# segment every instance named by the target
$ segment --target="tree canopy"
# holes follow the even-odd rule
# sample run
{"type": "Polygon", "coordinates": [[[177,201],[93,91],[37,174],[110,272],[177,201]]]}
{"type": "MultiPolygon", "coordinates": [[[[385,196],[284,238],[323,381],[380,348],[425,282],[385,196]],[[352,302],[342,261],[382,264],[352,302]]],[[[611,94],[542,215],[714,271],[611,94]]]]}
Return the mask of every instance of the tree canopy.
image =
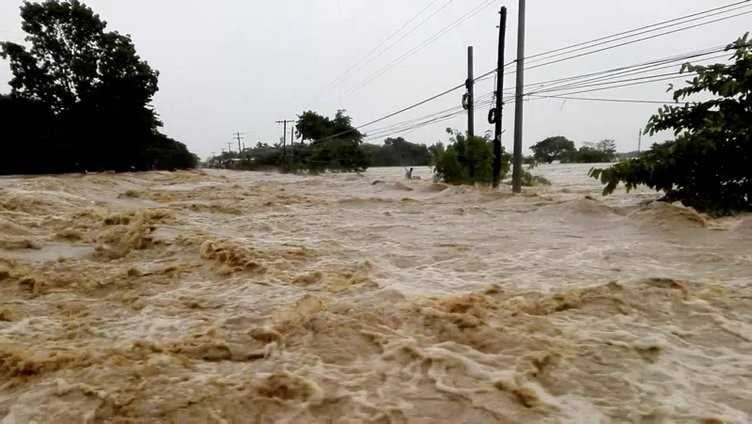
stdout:
{"type": "Polygon", "coordinates": [[[628,191],[640,185],[644,185],[664,193],[663,201],[678,201],[702,211],[721,214],[752,210],[752,132],[749,127],[752,122],[752,46],[748,33],[725,49],[733,52],[730,64],[696,65],[688,64],[682,65],[681,72],[695,74],[685,87],[674,91],[673,100],[684,104],[663,106],[649,121],[646,132],[652,134],[667,130],[673,131],[675,139],[661,144],[656,144],[638,158],[626,160],[606,169],[592,169],[590,175],[601,180],[604,185],[603,195],[611,194],[621,182],[628,191]],[[689,97],[700,93],[713,95],[708,101],[689,101],[689,97]]]}
{"type": "Polygon", "coordinates": [[[347,115],[345,110],[338,110],[333,119],[308,110],[297,117],[296,129],[302,141],[310,141],[310,146],[295,148],[295,168],[304,168],[315,171],[327,170],[348,171],[360,171],[366,169],[369,164],[368,152],[362,147],[363,134],[352,126],[352,118],[347,115]]]}
{"type": "Polygon", "coordinates": [[[614,140],[605,139],[595,143],[585,142],[579,149],[568,152],[562,159],[562,163],[603,163],[612,162],[616,157],[616,145],[614,140]]]}
{"type": "Polygon", "coordinates": [[[9,62],[12,75],[10,96],[1,100],[8,107],[18,107],[23,116],[14,122],[5,114],[1,126],[13,136],[3,139],[5,146],[21,142],[28,145],[29,138],[21,136],[31,129],[30,123],[41,122],[44,134],[37,136],[30,151],[16,149],[15,168],[0,168],[0,172],[55,172],[85,170],[122,170],[160,168],[178,168],[194,166],[196,159],[183,145],[157,132],[161,125],[150,103],[158,88],[158,72],[138,56],[130,36],[106,30],[108,24],[80,1],[48,0],[42,3],[25,2],[21,8],[22,28],[27,34],[25,45],[8,42],[0,43],[0,56],[9,62]],[[44,151],[52,162],[48,167],[40,166],[38,156],[44,151]]]}
{"type": "Polygon", "coordinates": [[[413,143],[407,141],[401,137],[395,138],[386,138],[382,145],[364,144],[364,146],[369,153],[371,166],[426,166],[430,164],[431,156],[429,149],[426,145],[413,143]]]}
{"type": "MultiPolygon", "coordinates": [[[[492,179],[493,144],[488,136],[482,137],[478,136],[470,137],[456,130],[447,128],[447,133],[451,135],[448,146],[439,143],[432,147],[435,179],[452,184],[473,184],[477,183],[490,184],[492,179]]],[[[509,154],[504,154],[502,158],[502,178],[509,172],[509,154]]]]}
{"type": "Polygon", "coordinates": [[[538,161],[547,163],[551,163],[556,160],[561,160],[568,154],[576,150],[574,142],[563,136],[556,136],[552,137],[549,137],[531,147],[534,153],[534,158],[538,161]]]}
{"type": "Polygon", "coordinates": [[[352,126],[352,119],[347,115],[345,110],[338,110],[334,118],[330,118],[313,111],[306,111],[299,115],[295,126],[299,138],[303,141],[308,141],[315,144],[326,139],[337,139],[354,141],[360,143],[365,135],[352,126]]]}

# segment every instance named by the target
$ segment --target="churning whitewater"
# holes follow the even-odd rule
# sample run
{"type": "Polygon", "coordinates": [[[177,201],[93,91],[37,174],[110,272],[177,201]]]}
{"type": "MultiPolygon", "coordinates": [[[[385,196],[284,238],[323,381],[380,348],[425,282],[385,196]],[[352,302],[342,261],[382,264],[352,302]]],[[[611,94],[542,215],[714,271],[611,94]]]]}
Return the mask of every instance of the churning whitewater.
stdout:
{"type": "Polygon", "coordinates": [[[0,416],[3,424],[38,422],[311,423],[670,423],[747,423],[752,415],[752,225],[751,215],[714,220],[682,206],[652,202],[658,196],[649,190],[603,198],[582,165],[554,165],[535,168],[554,183],[550,187],[527,189],[523,195],[432,183],[428,168],[414,171],[423,179],[406,180],[401,169],[373,169],[364,174],[288,175],[212,170],[170,173],[72,175],[0,178],[0,416]]]}

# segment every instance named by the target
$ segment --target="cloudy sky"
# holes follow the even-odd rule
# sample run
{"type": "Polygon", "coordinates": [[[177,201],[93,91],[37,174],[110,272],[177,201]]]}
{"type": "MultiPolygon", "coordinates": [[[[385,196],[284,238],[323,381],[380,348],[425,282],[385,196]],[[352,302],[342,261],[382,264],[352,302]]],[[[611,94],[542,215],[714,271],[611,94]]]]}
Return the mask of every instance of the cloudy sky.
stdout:
{"type": "MultiPolygon", "coordinates": [[[[141,56],[160,72],[160,91],[153,101],[169,135],[182,141],[202,157],[226,149],[234,131],[244,132],[247,144],[278,141],[283,129],[274,121],[294,118],[306,109],[329,115],[345,108],[358,126],[465,82],[467,45],[474,45],[476,76],[496,67],[498,9],[505,5],[509,10],[506,63],[516,56],[517,1],[484,0],[283,0],[276,1],[204,0],[90,0],[86,2],[109,23],[109,29],[131,34],[141,56]],[[401,32],[388,38],[420,12],[401,32]],[[375,54],[360,60],[380,45],[375,54]]],[[[531,0],[527,6],[527,56],[544,52],[733,3],[733,0],[577,0],[573,1],[531,0]]],[[[564,135],[579,143],[607,138],[616,140],[620,151],[636,150],[638,131],[659,105],[532,98],[525,102],[524,149],[550,135],[564,135]]],[[[630,65],[726,44],[752,28],[752,13],[676,33],[527,71],[526,84],[540,82],[630,65]]],[[[378,130],[448,109],[460,104],[462,89],[437,100],[362,130],[381,136],[405,136],[408,140],[427,144],[446,139],[445,127],[466,128],[465,116],[395,134],[378,130]]],[[[666,91],[669,81],[574,95],[581,97],[652,100],[670,99],[666,91]]],[[[19,0],[0,1],[0,39],[21,41],[19,0]]],[[[513,106],[505,108],[503,144],[509,149],[512,142],[513,106]]],[[[486,122],[487,105],[477,110],[476,133],[492,128],[486,122]]],[[[476,97],[492,92],[493,78],[477,84],[476,97]]],[[[704,22],[752,10],[752,2],[741,9],[692,23],[704,22]]],[[[0,64],[0,82],[11,79],[7,64],[0,64]]],[[[513,89],[514,75],[505,76],[505,87],[513,89]]],[[[691,25],[687,24],[644,35],[648,36],[691,25]]],[[[654,73],[674,72],[667,68],[654,73]]]]}

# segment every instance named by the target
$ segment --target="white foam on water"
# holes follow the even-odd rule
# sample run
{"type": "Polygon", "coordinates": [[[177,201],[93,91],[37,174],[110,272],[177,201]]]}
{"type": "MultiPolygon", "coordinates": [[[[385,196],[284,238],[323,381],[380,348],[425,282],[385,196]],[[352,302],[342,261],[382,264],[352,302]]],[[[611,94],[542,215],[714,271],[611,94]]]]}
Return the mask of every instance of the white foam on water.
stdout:
{"type": "Polygon", "coordinates": [[[405,180],[403,168],[377,168],[361,174],[290,175],[209,170],[196,172],[13,177],[0,180],[0,413],[3,423],[48,422],[369,422],[414,423],[454,422],[629,423],[666,422],[747,423],[752,413],[752,244],[749,215],[716,220],[679,205],[650,203],[659,195],[643,189],[602,198],[598,182],[585,176],[591,165],[543,165],[531,171],[553,181],[550,187],[527,188],[515,197],[506,185],[499,191],[433,183],[430,168],[414,168],[419,179],[405,180]]]}

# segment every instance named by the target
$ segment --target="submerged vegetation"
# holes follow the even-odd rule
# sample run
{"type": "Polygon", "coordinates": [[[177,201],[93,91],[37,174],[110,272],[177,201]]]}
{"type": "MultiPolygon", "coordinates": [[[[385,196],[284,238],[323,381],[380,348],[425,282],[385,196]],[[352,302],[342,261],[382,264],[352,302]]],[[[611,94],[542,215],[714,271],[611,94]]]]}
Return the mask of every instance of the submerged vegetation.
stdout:
{"type": "Polygon", "coordinates": [[[603,195],[609,195],[623,182],[628,191],[643,185],[664,193],[663,200],[681,202],[696,209],[718,215],[730,214],[741,211],[752,211],[752,102],[752,48],[748,33],[725,49],[733,52],[731,64],[698,65],[686,64],[682,67],[682,73],[696,73],[686,87],[674,91],[673,97],[676,102],[685,101],[680,105],[665,105],[649,121],[646,132],[652,134],[669,130],[674,132],[675,140],[657,144],[638,158],[624,160],[607,169],[592,169],[589,174],[604,183],[603,195]],[[689,101],[689,97],[699,93],[712,94],[713,98],[706,101],[689,101]]]}
{"type": "MultiPolygon", "coordinates": [[[[435,179],[452,184],[473,184],[477,183],[490,184],[492,180],[493,145],[488,135],[470,137],[456,130],[448,128],[447,133],[451,135],[447,147],[440,143],[432,147],[435,179]]],[[[502,154],[502,162],[501,177],[503,178],[509,171],[510,155],[502,154]]]]}

